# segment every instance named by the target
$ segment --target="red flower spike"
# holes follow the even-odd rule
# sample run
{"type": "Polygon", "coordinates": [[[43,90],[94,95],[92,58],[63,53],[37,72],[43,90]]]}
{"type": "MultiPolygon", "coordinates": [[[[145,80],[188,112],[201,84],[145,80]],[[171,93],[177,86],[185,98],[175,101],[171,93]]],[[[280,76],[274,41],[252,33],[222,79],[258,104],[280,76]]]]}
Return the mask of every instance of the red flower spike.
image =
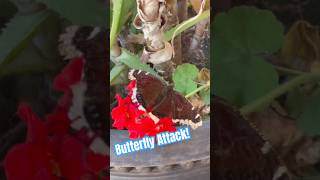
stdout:
{"type": "Polygon", "coordinates": [[[66,91],[70,89],[70,86],[80,81],[81,79],[82,72],[85,59],[83,57],[79,57],[71,60],[64,68],[60,74],[58,74],[54,80],[53,84],[53,88],[60,91],[66,91]]]}

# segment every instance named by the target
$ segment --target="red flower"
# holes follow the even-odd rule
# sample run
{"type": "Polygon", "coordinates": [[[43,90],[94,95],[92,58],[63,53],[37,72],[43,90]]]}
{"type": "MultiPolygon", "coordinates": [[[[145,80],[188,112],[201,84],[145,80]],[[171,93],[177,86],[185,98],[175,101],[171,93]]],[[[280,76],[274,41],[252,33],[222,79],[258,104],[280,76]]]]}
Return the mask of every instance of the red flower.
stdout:
{"type": "Polygon", "coordinates": [[[22,144],[15,145],[8,153],[5,158],[5,162],[4,163],[6,175],[9,180],[19,180],[21,179],[32,180],[38,177],[38,178],[47,177],[46,179],[54,179],[52,172],[50,153],[48,152],[47,141],[47,133],[46,128],[43,123],[32,111],[30,107],[27,104],[23,103],[18,107],[18,115],[27,123],[28,129],[26,143],[22,144]]]}
{"type": "Polygon", "coordinates": [[[70,86],[80,81],[81,79],[84,62],[85,61],[83,57],[79,57],[71,60],[64,68],[61,73],[57,75],[55,79],[54,78],[53,86],[55,90],[64,91],[66,91],[70,89],[70,86]]]}
{"type": "Polygon", "coordinates": [[[175,128],[174,123],[171,118],[162,118],[162,120],[161,118],[157,124],[156,124],[155,128],[150,131],[149,131],[147,135],[150,136],[154,136],[159,133],[167,131],[171,132],[175,132],[176,130],[176,126],[175,128]]]}
{"type": "Polygon", "coordinates": [[[115,97],[118,102],[118,106],[113,109],[111,113],[112,118],[114,121],[113,126],[118,129],[122,129],[127,128],[129,132],[129,138],[133,139],[137,138],[141,138],[147,135],[154,136],[158,133],[166,131],[174,132],[176,129],[172,120],[172,118],[165,118],[161,119],[155,125],[155,121],[148,115],[149,111],[143,111],[138,108],[140,105],[137,103],[132,102],[131,97],[133,93],[133,89],[136,88],[136,81],[134,80],[129,83],[127,87],[128,93],[127,97],[123,99],[118,95],[115,97]]]}
{"type": "Polygon", "coordinates": [[[127,128],[129,131],[129,138],[133,139],[137,138],[141,138],[148,134],[149,131],[155,128],[155,124],[153,120],[150,117],[146,116],[144,117],[139,117],[135,118],[135,120],[128,123],[127,128]]]}
{"type": "Polygon", "coordinates": [[[48,132],[50,133],[63,135],[67,133],[69,129],[70,125],[70,120],[68,116],[68,112],[64,110],[56,110],[55,112],[48,115],[47,116],[46,126],[48,127],[48,132]]]}
{"type": "Polygon", "coordinates": [[[88,164],[89,169],[93,172],[97,173],[102,172],[100,171],[104,169],[108,166],[109,158],[103,155],[92,152],[94,151],[89,151],[87,154],[87,158],[86,160],[88,164]]]}
{"type": "Polygon", "coordinates": [[[134,88],[136,87],[136,80],[132,80],[127,86],[128,94],[128,96],[131,96],[134,88]]]}
{"type": "Polygon", "coordinates": [[[83,178],[95,180],[98,176],[98,172],[100,172],[107,167],[108,158],[106,156],[93,153],[87,146],[87,145],[74,137],[68,134],[67,129],[69,129],[65,112],[57,112],[48,116],[48,122],[45,124],[35,115],[27,104],[22,103],[18,109],[18,113],[21,119],[27,122],[28,129],[26,143],[15,145],[8,153],[5,159],[5,170],[8,180],[22,180],[20,179],[31,180],[37,179],[46,180],[51,180],[58,179],[58,177],[63,177],[69,180],[77,180],[83,178]],[[48,136],[49,132],[53,133],[49,136],[48,136]]]}
{"type": "Polygon", "coordinates": [[[126,123],[130,118],[129,113],[129,109],[131,101],[130,97],[127,97],[123,99],[118,95],[117,94],[115,98],[116,98],[118,102],[118,107],[114,108],[111,113],[112,118],[118,120],[113,123],[113,126],[120,130],[123,129],[124,129],[126,123]]]}
{"type": "MultiPolygon", "coordinates": [[[[32,110],[28,104],[21,103],[18,108],[18,116],[27,123],[27,137],[25,143],[15,145],[7,154],[4,161],[5,172],[8,180],[56,180],[60,179],[77,180],[81,179],[94,180],[99,179],[99,173],[107,168],[109,160],[108,156],[94,153],[89,147],[92,139],[88,137],[86,132],[80,131],[73,133],[69,132],[70,126],[70,121],[68,116],[68,112],[72,101],[72,93],[71,86],[80,81],[81,77],[84,60],[83,58],[76,58],[70,62],[60,74],[54,79],[54,88],[65,93],[59,100],[56,108],[53,113],[47,115],[46,122],[42,121],[32,110]]],[[[104,180],[108,177],[102,177],[104,180]]]]}
{"type": "Polygon", "coordinates": [[[61,174],[63,174],[66,179],[75,180],[83,179],[85,177],[89,180],[97,179],[98,174],[103,170],[107,168],[108,160],[107,156],[102,155],[94,153],[93,151],[84,146],[85,145],[73,137],[69,136],[63,139],[61,150],[61,155],[59,161],[59,166],[61,170],[61,174]]]}
{"type": "Polygon", "coordinates": [[[63,96],[60,97],[57,104],[56,110],[63,110],[68,111],[70,106],[71,106],[72,102],[72,96],[73,98],[72,90],[70,89],[68,90],[66,90],[63,95],[63,96]]]}
{"type": "Polygon", "coordinates": [[[30,143],[25,143],[23,144],[19,144],[14,146],[8,153],[5,158],[4,164],[6,176],[8,180],[31,180],[38,179],[45,180],[58,179],[52,175],[52,170],[50,158],[46,151],[40,147],[34,144],[30,143]]]}

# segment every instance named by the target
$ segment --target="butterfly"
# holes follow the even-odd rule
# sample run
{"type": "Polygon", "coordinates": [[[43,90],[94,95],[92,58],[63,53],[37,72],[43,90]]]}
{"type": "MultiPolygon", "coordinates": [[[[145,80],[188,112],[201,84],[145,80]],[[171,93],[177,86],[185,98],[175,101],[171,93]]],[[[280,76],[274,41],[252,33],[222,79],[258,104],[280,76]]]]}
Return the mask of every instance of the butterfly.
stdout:
{"type": "Polygon", "coordinates": [[[194,108],[192,104],[181,94],[173,89],[174,88],[163,80],[156,77],[147,72],[139,70],[131,70],[128,76],[130,80],[136,80],[136,86],[133,90],[131,97],[132,101],[138,103],[140,109],[151,111],[151,115],[159,119],[162,118],[171,117],[175,123],[184,124],[191,126],[194,129],[202,125],[201,115],[198,113],[198,109],[194,108]]]}
{"type": "Polygon", "coordinates": [[[80,52],[74,54],[81,54],[85,59],[83,79],[86,83],[86,88],[84,104],[83,108],[84,114],[91,129],[95,131],[95,133],[103,137],[104,141],[109,141],[108,133],[109,131],[107,120],[108,114],[107,109],[108,105],[107,98],[108,85],[107,87],[108,67],[108,58],[109,60],[107,42],[108,35],[107,30],[99,27],[84,26],[78,27],[78,26],[73,29],[72,45],[80,52]]]}
{"type": "Polygon", "coordinates": [[[211,155],[211,161],[213,164],[213,170],[211,173],[212,179],[223,180],[289,180],[290,178],[286,168],[273,150],[271,144],[262,138],[251,124],[244,119],[237,110],[221,98],[214,96],[213,99],[213,118],[211,122],[213,129],[211,129],[212,134],[213,152],[211,155]]]}

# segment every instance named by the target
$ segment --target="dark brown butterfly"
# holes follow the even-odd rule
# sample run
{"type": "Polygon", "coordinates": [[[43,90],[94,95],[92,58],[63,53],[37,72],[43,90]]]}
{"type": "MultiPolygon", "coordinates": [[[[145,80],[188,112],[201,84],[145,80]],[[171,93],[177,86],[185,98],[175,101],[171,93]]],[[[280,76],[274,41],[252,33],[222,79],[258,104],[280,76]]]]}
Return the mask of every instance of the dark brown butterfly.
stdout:
{"type": "Polygon", "coordinates": [[[213,136],[213,154],[211,154],[211,161],[213,164],[213,170],[210,175],[215,179],[220,180],[290,180],[287,170],[273,150],[270,143],[264,140],[257,132],[240,114],[236,109],[220,98],[214,96],[213,101],[213,130],[212,128],[213,136]]]}
{"type": "Polygon", "coordinates": [[[162,118],[169,117],[173,119],[173,121],[182,124],[190,125],[192,128],[196,128],[202,125],[202,121],[197,109],[195,109],[189,101],[183,96],[179,93],[174,90],[172,86],[169,85],[164,81],[152,75],[147,72],[139,70],[131,70],[129,73],[129,80],[136,80],[136,87],[133,91],[132,98],[133,102],[138,102],[140,106],[138,107],[146,110],[151,111],[151,116],[159,119],[162,118]]]}
{"type": "Polygon", "coordinates": [[[105,138],[102,139],[109,140],[107,132],[109,132],[107,120],[108,115],[107,110],[107,86],[108,55],[107,40],[108,34],[106,30],[96,27],[85,26],[79,28],[76,32],[73,41],[74,45],[80,50],[86,60],[84,68],[84,79],[87,85],[85,95],[84,112],[89,125],[96,133],[105,138]]]}

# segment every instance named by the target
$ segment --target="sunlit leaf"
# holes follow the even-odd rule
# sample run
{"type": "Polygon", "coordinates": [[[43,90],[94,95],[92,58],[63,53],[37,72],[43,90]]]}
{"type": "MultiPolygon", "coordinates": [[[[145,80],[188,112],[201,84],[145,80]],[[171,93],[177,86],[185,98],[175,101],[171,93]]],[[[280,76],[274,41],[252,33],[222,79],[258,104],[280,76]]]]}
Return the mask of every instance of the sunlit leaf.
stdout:
{"type": "Polygon", "coordinates": [[[159,78],[161,77],[153,70],[153,69],[149,67],[149,65],[142,63],[137,55],[135,55],[124,49],[122,49],[122,51],[121,55],[116,58],[115,57],[116,61],[119,61],[124,64],[128,66],[129,68],[134,69],[140,70],[148,72],[153,75],[159,78]]]}
{"type": "Polygon", "coordinates": [[[111,47],[112,49],[113,43],[115,43],[117,36],[121,29],[121,28],[125,23],[129,17],[135,13],[135,0],[113,0],[112,9],[112,19],[110,35],[110,49],[111,47]]]}
{"type": "Polygon", "coordinates": [[[184,95],[185,95],[197,89],[197,84],[195,81],[196,77],[197,78],[199,71],[195,65],[187,63],[184,64],[180,65],[179,65],[174,72],[173,75],[174,86],[175,90],[176,90],[184,95]]]}

